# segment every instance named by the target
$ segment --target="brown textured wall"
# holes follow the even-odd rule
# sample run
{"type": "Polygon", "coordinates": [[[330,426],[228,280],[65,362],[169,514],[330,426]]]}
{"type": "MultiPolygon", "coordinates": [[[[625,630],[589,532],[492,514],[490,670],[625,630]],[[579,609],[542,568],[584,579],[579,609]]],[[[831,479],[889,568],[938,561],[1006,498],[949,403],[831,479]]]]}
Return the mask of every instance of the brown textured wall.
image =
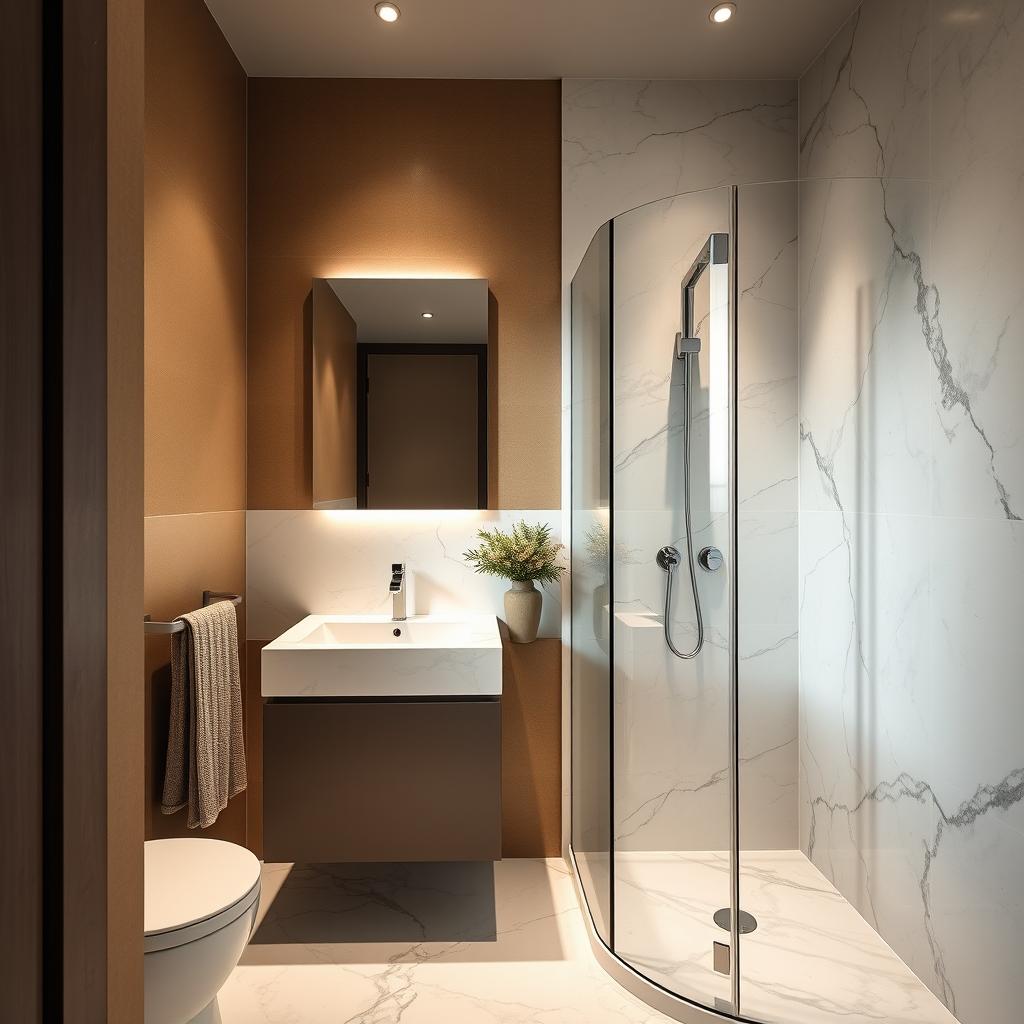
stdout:
{"type": "Polygon", "coordinates": [[[561,857],[561,639],[544,637],[530,644],[514,644],[509,640],[506,626],[502,624],[504,656],[502,704],[502,803],[503,857],[561,857]]]}
{"type": "MultiPolygon", "coordinates": [[[[245,576],[245,512],[235,511],[152,517],[146,520],[145,543],[146,610],[155,620],[166,621],[199,605],[204,588],[244,594],[245,576]]],[[[246,798],[242,793],[231,800],[214,825],[202,832],[189,833],[185,821],[186,811],[167,817],[159,809],[165,760],[169,707],[170,672],[169,663],[170,640],[165,636],[151,636],[146,639],[147,718],[146,779],[147,800],[146,838],[159,838],[196,834],[246,843],[246,798]]],[[[245,637],[244,607],[239,609],[239,635],[245,637]]],[[[240,645],[240,663],[244,672],[244,640],[240,645]]]]}
{"type": "Polygon", "coordinates": [[[309,295],[313,278],[348,276],[466,276],[487,278],[493,299],[490,361],[497,395],[491,410],[493,467],[490,503],[494,508],[554,508],[560,506],[560,349],[559,326],[560,234],[560,88],[558,82],[301,79],[252,79],[249,90],[248,508],[311,508],[311,412],[309,398],[309,295]]]}
{"type": "MultiPolygon", "coordinates": [[[[155,619],[167,619],[199,605],[203,589],[244,592],[245,414],[246,77],[202,0],[149,0],[146,5],[145,57],[145,608],[155,619]]],[[[146,837],[186,834],[185,815],[161,816],[159,803],[166,738],[169,642],[165,636],[146,640],[146,837]]],[[[206,834],[246,842],[245,796],[239,795],[206,834]]],[[[244,615],[239,624],[244,655],[244,615]]]]}

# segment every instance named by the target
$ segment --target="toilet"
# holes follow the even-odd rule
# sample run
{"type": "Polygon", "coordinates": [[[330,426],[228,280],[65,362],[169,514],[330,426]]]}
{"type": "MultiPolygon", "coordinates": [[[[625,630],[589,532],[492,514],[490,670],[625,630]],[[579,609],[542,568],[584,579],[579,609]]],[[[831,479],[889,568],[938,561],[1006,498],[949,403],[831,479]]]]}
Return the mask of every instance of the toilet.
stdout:
{"type": "Polygon", "coordinates": [[[220,1020],[216,996],[240,958],[255,923],[260,893],[260,863],[250,851],[233,843],[201,838],[151,840],[145,843],[144,960],[146,1024],[213,1024],[220,1020]]]}

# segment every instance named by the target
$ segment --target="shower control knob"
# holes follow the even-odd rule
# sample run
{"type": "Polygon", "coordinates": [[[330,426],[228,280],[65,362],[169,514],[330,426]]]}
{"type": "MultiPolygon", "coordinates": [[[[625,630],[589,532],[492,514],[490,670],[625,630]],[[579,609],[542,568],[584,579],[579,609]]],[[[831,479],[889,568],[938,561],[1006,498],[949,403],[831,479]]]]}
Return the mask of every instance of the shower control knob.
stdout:
{"type": "Polygon", "coordinates": [[[703,569],[708,572],[714,572],[719,570],[724,563],[724,557],[722,553],[718,548],[709,546],[702,548],[698,555],[698,562],[703,569]]]}
{"type": "Polygon", "coordinates": [[[657,552],[656,561],[659,567],[668,572],[671,572],[679,565],[681,558],[679,551],[674,546],[664,546],[657,552]]]}

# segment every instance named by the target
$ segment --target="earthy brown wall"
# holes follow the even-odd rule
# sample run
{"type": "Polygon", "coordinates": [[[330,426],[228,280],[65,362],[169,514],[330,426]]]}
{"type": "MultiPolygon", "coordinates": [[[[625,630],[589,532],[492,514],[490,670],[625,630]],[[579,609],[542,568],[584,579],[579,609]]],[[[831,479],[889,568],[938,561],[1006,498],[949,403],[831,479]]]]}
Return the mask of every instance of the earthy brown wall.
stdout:
{"type": "Polygon", "coordinates": [[[308,508],[312,506],[309,377],[309,297],[313,278],[352,276],[468,276],[488,279],[492,300],[491,505],[496,508],[555,508],[560,506],[560,350],[559,327],[560,231],[560,88],[558,82],[301,79],[252,79],[249,89],[248,508],[308,508]]]}
{"type": "Polygon", "coordinates": [[[503,857],[561,857],[561,639],[541,638],[530,644],[514,644],[509,640],[506,627],[502,624],[504,656],[502,694],[502,805],[503,857]]]}
{"type": "MultiPolygon", "coordinates": [[[[245,421],[246,77],[202,0],[151,0],[146,4],[145,49],[145,610],[162,621],[199,605],[203,588],[244,593],[245,421]]],[[[158,812],[166,738],[169,642],[165,636],[146,639],[147,721],[146,764],[146,836],[186,835],[184,812],[168,818],[158,812]]],[[[206,834],[246,842],[246,796],[239,795],[206,834]]],[[[239,618],[244,655],[244,614],[239,618]]]]}

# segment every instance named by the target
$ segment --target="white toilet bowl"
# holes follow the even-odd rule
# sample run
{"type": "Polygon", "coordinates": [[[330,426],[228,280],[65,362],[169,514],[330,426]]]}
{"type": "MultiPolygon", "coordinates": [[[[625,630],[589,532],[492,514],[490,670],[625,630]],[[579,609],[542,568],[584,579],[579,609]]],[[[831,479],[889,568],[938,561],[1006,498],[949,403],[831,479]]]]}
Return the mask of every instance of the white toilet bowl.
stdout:
{"type": "Polygon", "coordinates": [[[250,851],[231,843],[211,839],[187,838],[149,841],[145,843],[145,1024],[180,1024],[219,1021],[216,996],[238,962],[255,923],[260,893],[260,863],[250,851]]]}

